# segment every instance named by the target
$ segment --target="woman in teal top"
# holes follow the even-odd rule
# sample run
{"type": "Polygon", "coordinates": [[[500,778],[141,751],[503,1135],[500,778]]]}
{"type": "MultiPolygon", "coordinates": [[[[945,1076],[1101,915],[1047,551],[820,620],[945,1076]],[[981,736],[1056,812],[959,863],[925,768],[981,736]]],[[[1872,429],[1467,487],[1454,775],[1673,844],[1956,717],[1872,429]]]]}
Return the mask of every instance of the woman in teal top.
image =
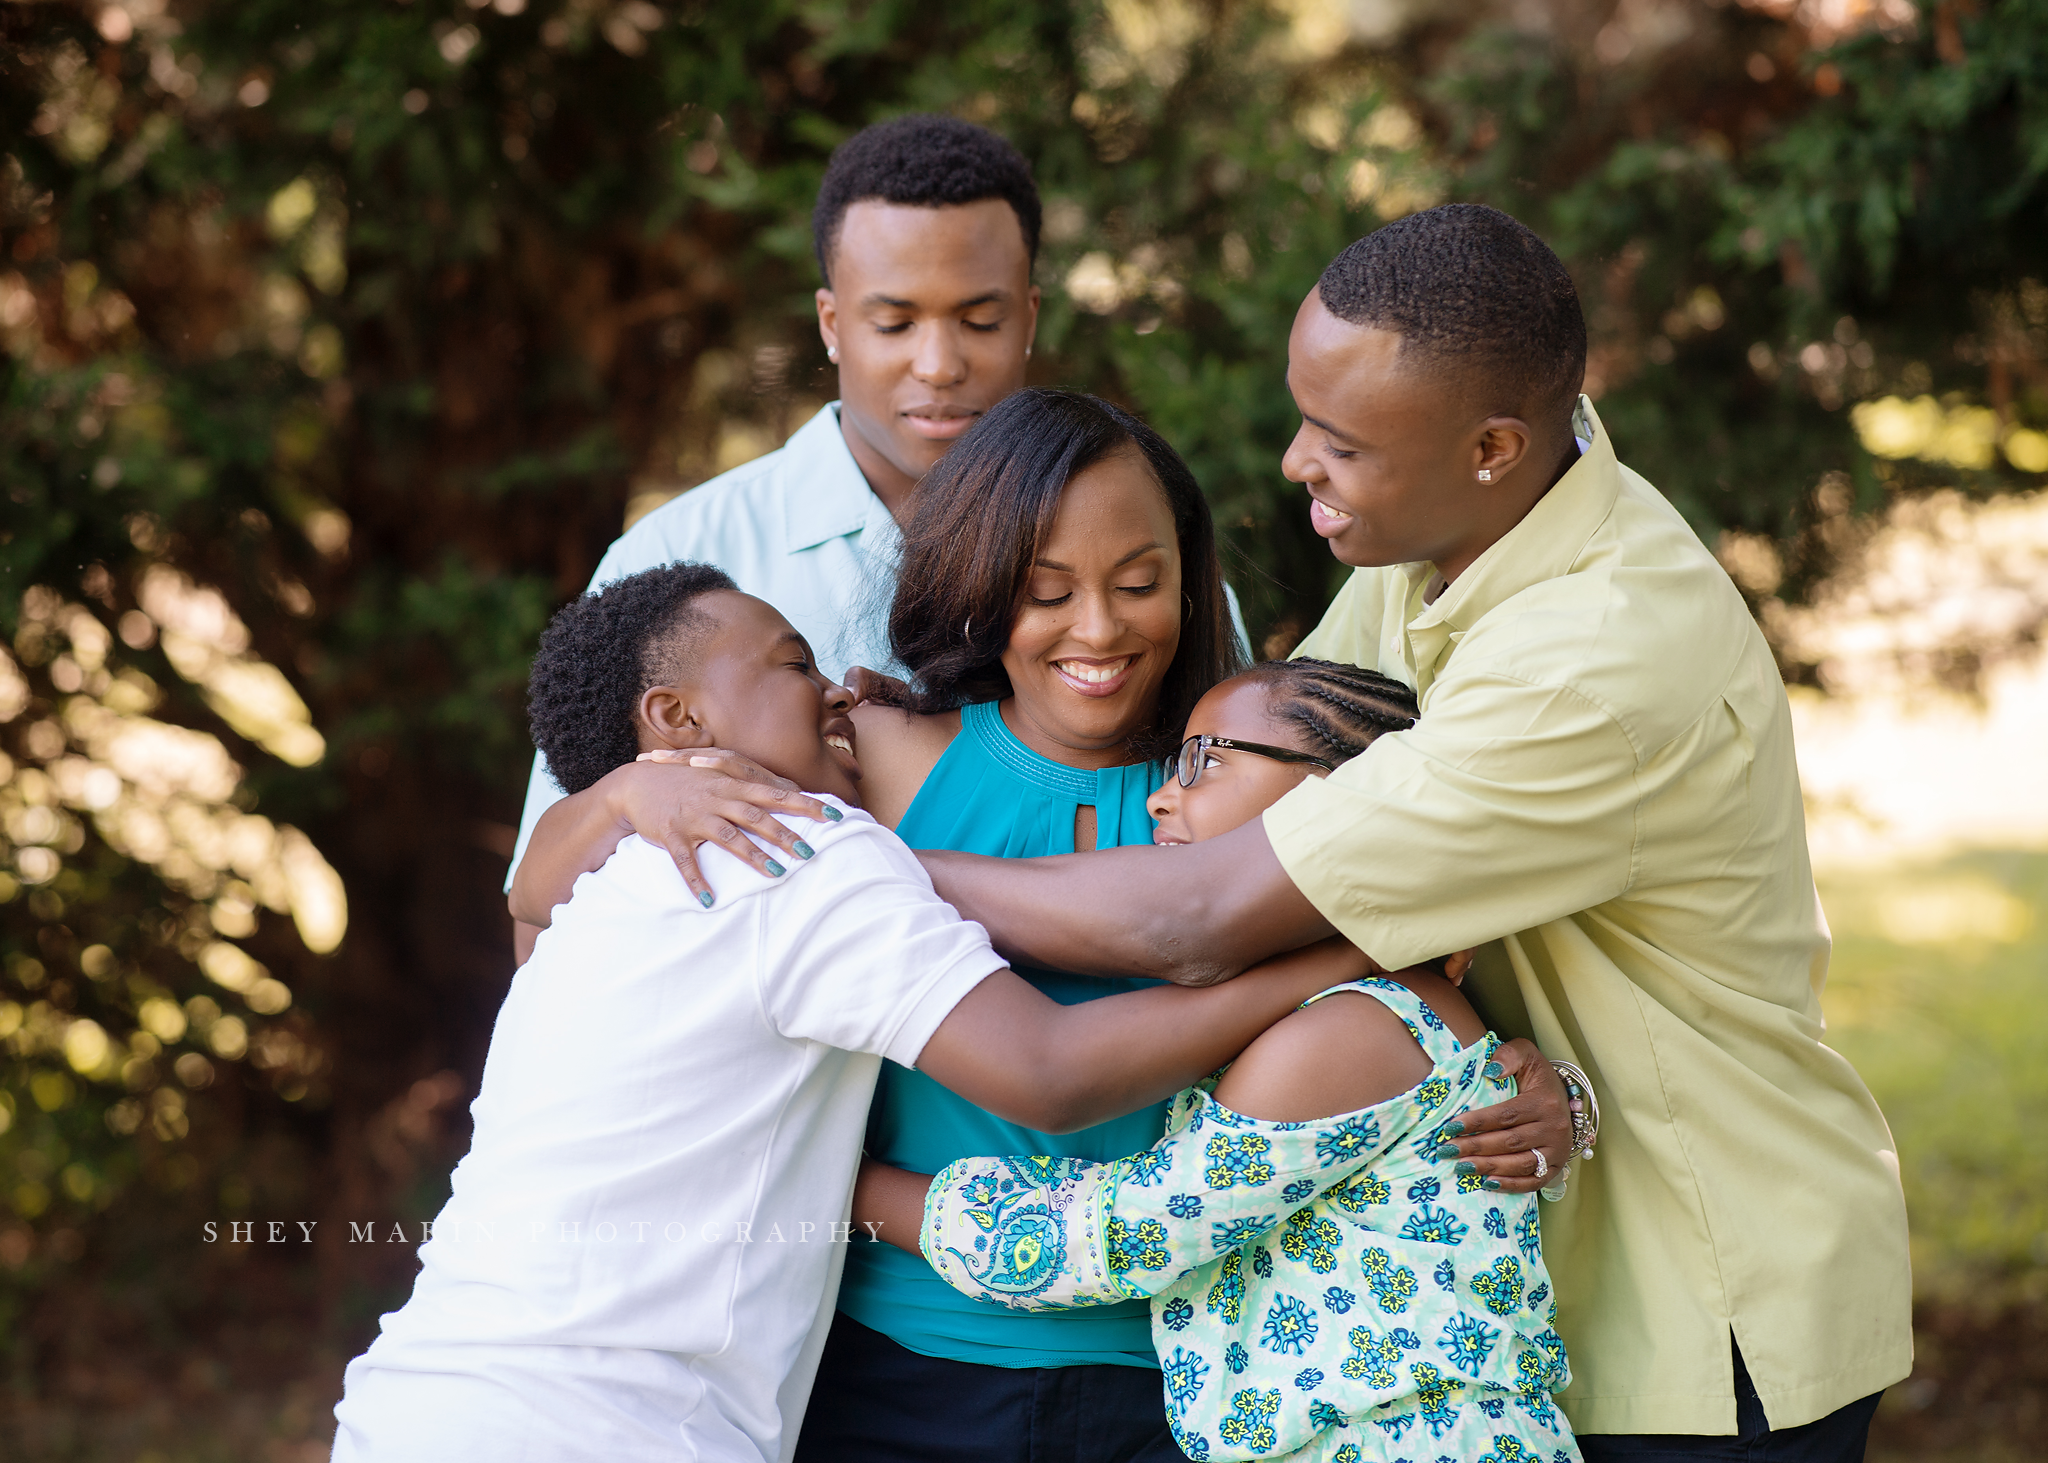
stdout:
{"type": "MultiPolygon", "coordinates": [[[[914,848],[939,848],[1021,858],[1074,851],[1074,826],[1080,806],[1095,809],[1097,848],[1152,841],[1153,822],[1144,805],[1159,777],[1156,761],[1081,771],[1033,752],[1006,727],[995,701],[962,706],[960,728],[896,828],[914,848]]],[[[1047,1367],[1097,1363],[1156,1366],[1147,1306],[1142,1301],[1069,1313],[1020,1314],[967,1298],[944,1282],[924,1261],[890,1245],[862,1244],[849,1251],[838,1304],[841,1312],[921,1353],[983,1364],[1047,1367]]],[[[880,1160],[925,1173],[970,1154],[996,1152],[1044,1153],[1103,1161],[1139,1151],[1155,1140],[1166,1115],[1164,1103],[1064,1136],[1034,1132],[996,1118],[919,1072],[890,1065],[882,1070],[871,1111],[868,1152],[880,1160]]],[[[1019,966],[1017,972],[1058,1002],[1077,1003],[1148,982],[1092,978],[1019,966]]]]}
{"type": "MultiPolygon", "coordinates": [[[[1194,701],[1240,666],[1205,501],[1184,463],[1156,433],[1110,404],[1074,393],[1028,390],[1007,398],[967,432],[919,487],[890,617],[892,647],[913,678],[899,708],[868,704],[855,711],[864,806],[912,845],[1022,858],[1152,841],[1145,801],[1194,701]]],[[[1042,1455],[1046,1426],[1066,1437],[1059,1457],[1122,1463],[1180,1458],[1160,1414],[1157,1362],[1144,1303],[1028,1315],[958,1294],[919,1260],[888,1245],[857,1243],[849,1250],[834,1327],[807,1410],[797,1463],[906,1463],[912,1459],[1028,1460],[1042,1455]]],[[[1028,1132],[984,1112],[916,1072],[885,1067],[868,1126],[872,1157],[926,1174],[973,1154],[1029,1152],[1105,1161],[1148,1147],[1162,1128],[1163,1106],[1067,1135],[1028,1132]]],[[[1018,972],[1061,1003],[1086,1001],[1140,984],[1022,968],[1018,972]]]]}

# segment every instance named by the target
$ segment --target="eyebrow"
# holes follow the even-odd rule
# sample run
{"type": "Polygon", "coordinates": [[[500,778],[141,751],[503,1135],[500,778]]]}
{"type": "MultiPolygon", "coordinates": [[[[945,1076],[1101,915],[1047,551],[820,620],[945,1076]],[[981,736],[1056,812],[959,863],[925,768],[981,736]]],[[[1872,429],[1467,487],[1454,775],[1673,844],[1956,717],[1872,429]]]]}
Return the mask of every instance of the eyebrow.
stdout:
{"type": "MultiPolygon", "coordinates": [[[[1008,304],[1014,297],[1006,290],[991,290],[956,303],[952,308],[955,312],[962,311],[986,304],[1008,304]]],[[[874,293],[863,297],[861,304],[865,307],[878,307],[913,310],[917,307],[915,301],[874,293]]]]}
{"type": "MultiPolygon", "coordinates": [[[[1164,548],[1163,544],[1155,541],[1133,550],[1118,560],[1111,568],[1119,568],[1150,552],[1164,548]]],[[[1034,561],[1034,567],[1044,568],[1058,572],[1074,572],[1071,566],[1057,561],[1040,558],[1034,561]]]]}
{"type": "Polygon", "coordinates": [[[1318,428],[1330,435],[1348,442],[1356,443],[1360,440],[1339,428],[1302,412],[1302,419],[1309,424],[1318,428]]]}

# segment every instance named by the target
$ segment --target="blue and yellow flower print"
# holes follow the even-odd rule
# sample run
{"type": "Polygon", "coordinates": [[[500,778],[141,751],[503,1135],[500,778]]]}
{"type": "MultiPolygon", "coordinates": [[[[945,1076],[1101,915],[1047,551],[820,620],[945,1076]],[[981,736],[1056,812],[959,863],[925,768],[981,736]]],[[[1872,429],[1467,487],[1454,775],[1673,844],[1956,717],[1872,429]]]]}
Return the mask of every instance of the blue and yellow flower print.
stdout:
{"type": "Polygon", "coordinates": [[[964,1295],[1037,1310],[1151,1298],[1167,1420],[1189,1459],[1343,1463],[1448,1458],[1500,1463],[1576,1463],[1580,1453],[1551,1395],[1570,1380],[1540,1246],[1535,1198],[1487,1192],[1433,1155],[1457,1115],[1511,1095],[1512,1082],[1485,1075],[1497,1038],[1464,1049],[1422,1001],[1400,983],[1372,978],[1332,989],[1376,997],[1400,1015],[1434,1065],[1429,1077],[1405,1094],[1365,1111],[1310,1123],[1257,1121],[1215,1104],[1213,1078],[1175,1098],[1164,1138],[1146,1153],[1110,1162],[1010,1157],[963,1159],[933,1179],[921,1239],[925,1258],[964,1295]]]}

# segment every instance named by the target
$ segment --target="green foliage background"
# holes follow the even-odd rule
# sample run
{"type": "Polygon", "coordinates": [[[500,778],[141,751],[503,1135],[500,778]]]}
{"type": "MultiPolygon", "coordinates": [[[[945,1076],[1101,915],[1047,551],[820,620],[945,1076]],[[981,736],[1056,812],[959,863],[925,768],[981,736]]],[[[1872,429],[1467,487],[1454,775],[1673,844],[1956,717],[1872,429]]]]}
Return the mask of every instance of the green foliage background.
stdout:
{"type": "Polygon", "coordinates": [[[809,198],[833,144],[867,122],[910,109],[948,109],[1003,130],[1032,159],[1048,204],[1038,376],[1129,402],[1187,453],[1238,556],[1256,637],[1284,647],[1321,613],[1335,573],[1276,463],[1295,422],[1283,382],[1287,322],[1331,254],[1385,218],[1452,196],[1496,203],[1543,231],[1576,272],[1594,331],[1591,389],[1627,460],[1667,491],[1711,543],[1731,529],[1769,546],[1746,590],[1796,599],[1833,561],[1846,517],[1936,482],[1982,492],[2039,481],[1988,450],[1972,465],[1865,453],[1848,408],[1890,393],[1995,410],[2001,430],[2047,427],[2048,2],[1931,5],[1888,30],[1819,34],[1792,4],[1383,4],[1370,34],[1329,0],[863,0],[651,5],[643,0],[96,1],[0,7],[0,619],[28,698],[6,721],[0,999],[19,1013],[0,1053],[0,1356],[25,1379],[119,1337],[164,1339],[286,1315],[344,1347],[408,1273],[408,1256],[342,1243],[347,1219],[430,1215],[510,964],[498,884],[524,778],[523,667],[550,608],[578,590],[628,510],[770,444],[833,390],[810,316],[809,198]],[[233,873],[170,879],[26,773],[76,754],[79,694],[216,737],[242,771],[228,806],[306,831],[348,890],[348,938],[315,955],[277,907],[219,914],[233,873]],[[281,760],[172,663],[137,598],[152,565],[218,590],[249,632],[246,657],[282,669],[326,743],[310,766],[281,760]],[[194,964],[222,940],[237,941],[292,993],[288,1010],[257,1010],[194,964]],[[320,1219],[319,1240],[288,1256],[197,1242],[204,1220],[320,1219]],[[151,999],[192,1012],[178,1040],[138,1038],[151,999]],[[82,1018],[109,1036],[112,1055],[83,1066],[61,1037],[82,1018]],[[233,1016],[247,1041],[218,1040],[196,997],[233,1016]]]}

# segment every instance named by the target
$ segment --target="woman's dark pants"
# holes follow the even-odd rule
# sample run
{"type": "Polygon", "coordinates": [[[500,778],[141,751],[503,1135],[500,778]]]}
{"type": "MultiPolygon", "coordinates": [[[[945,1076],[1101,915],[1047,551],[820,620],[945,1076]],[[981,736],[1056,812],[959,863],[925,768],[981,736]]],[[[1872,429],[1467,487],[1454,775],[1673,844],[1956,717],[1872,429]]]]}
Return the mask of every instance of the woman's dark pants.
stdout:
{"type": "Polygon", "coordinates": [[[1149,1368],[1102,1365],[1014,1370],[923,1356],[841,1314],[834,1318],[802,1429],[794,1463],[1184,1463],[1166,1425],[1160,1372],[1149,1368]]]}

